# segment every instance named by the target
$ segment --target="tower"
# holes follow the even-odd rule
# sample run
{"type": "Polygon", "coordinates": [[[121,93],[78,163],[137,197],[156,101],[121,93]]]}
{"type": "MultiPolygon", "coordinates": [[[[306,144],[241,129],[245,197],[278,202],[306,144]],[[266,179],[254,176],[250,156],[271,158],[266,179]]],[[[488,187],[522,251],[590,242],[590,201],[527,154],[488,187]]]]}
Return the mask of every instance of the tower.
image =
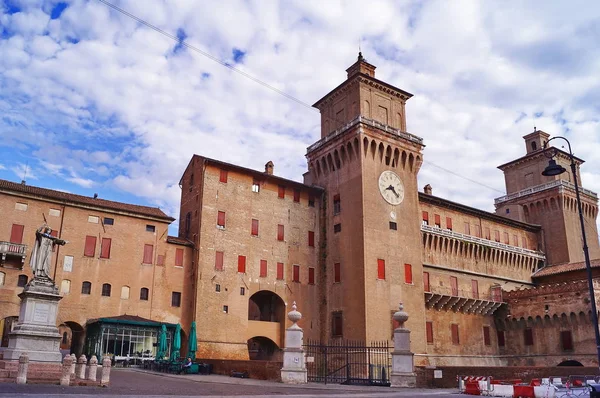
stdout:
{"type": "MultiPolygon", "coordinates": [[[[347,69],[347,79],[313,105],[321,112],[321,139],[307,148],[309,170],[305,177],[305,182],[325,188],[321,264],[323,279],[322,339],[340,337],[365,341],[391,339],[391,317],[399,301],[404,302],[408,312],[416,315],[410,322],[421,326],[424,322],[423,307],[421,240],[417,178],[422,159],[423,139],[406,132],[405,102],[413,95],[375,78],[375,67],[367,62],[359,52],[358,60],[347,69]],[[410,282],[404,274],[410,270],[410,282]]],[[[422,351],[424,336],[415,333],[413,340],[415,352],[422,351]]]]}

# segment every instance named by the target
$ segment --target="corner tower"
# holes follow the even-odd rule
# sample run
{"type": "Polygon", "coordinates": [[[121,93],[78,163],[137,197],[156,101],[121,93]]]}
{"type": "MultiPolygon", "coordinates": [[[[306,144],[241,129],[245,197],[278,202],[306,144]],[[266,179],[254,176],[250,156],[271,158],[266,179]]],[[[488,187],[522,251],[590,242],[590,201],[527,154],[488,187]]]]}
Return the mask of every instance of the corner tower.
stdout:
{"type": "Polygon", "coordinates": [[[408,312],[415,315],[409,322],[419,327],[410,328],[417,332],[412,335],[414,352],[424,352],[424,337],[418,332],[424,322],[422,278],[421,236],[417,181],[417,174],[421,165],[423,144],[422,139],[406,132],[405,103],[413,95],[375,78],[375,66],[367,62],[359,52],[358,60],[347,69],[347,79],[313,105],[321,112],[321,139],[306,149],[309,168],[304,181],[325,188],[324,233],[321,261],[322,311],[323,339],[339,337],[368,341],[390,339],[392,332],[391,315],[402,300],[408,312]]]}

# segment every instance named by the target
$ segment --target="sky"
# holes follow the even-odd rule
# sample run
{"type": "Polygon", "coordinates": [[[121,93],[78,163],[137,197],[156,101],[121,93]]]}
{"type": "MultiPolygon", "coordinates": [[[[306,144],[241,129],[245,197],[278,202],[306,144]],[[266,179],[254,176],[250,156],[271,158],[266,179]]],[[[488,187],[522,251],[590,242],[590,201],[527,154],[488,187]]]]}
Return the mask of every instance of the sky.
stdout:
{"type": "Polygon", "coordinates": [[[320,113],[309,106],[346,79],[345,69],[356,61],[359,45],[368,62],[377,66],[376,77],[415,95],[407,103],[407,131],[425,139],[424,163],[419,175],[419,185],[432,184],[434,195],[493,212],[493,199],[505,193],[503,173],[495,167],[526,154],[522,137],[537,128],[570,139],[575,155],[587,161],[582,167],[583,187],[600,192],[600,3],[585,1],[517,1],[505,2],[461,1],[279,1],[106,0],[179,39],[175,41],[95,0],[55,1],[0,0],[0,178],[38,186],[108,199],[158,207],[174,217],[179,218],[180,178],[193,153],[260,170],[269,159],[275,163],[275,174],[300,182],[306,169],[306,148],[320,138],[320,113]],[[217,63],[216,58],[301,101],[291,100],[217,63]],[[183,41],[214,58],[207,57],[182,45],[183,41]]]}

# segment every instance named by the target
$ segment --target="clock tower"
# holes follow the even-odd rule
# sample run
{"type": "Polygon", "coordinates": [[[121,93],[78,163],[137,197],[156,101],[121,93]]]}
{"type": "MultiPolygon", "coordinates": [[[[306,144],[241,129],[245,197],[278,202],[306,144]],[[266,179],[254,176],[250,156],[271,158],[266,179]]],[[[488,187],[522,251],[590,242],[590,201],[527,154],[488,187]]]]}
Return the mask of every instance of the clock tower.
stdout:
{"type": "Polygon", "coordinates": [[[421,239],[417,176],[422,160],[423,142],[421,138],[406,132],[405,102],[413,95],[375,78],[375,67],[367,62],[359,52],[358,60],[347,69],[347,79],[341,84],[314,104],[321,112],[321,139],[307,149],[308,170],[304,182],[325,188],[320,274],[322,291],[321,306],[322,339],[339,338],[373,341],[390,339],[392,334],[392,315],[401,300],[411,317],[407,325],[413,332],[411,338],[413,352],[425,352],[421,239]]]}

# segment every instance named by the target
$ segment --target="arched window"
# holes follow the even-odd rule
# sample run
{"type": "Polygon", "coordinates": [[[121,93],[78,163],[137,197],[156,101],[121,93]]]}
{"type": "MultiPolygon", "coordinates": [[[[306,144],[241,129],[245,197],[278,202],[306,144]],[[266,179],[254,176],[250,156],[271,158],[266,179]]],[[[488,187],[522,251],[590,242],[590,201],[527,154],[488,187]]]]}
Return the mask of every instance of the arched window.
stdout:
{"type": "Polygon", "coordinates": [[[111,285],[106,283],[102,285],[102,296],[109,297],[111,296],[111,285]]]}
{"type": "Polygon", "coordinates": [[[121,299],[129,299],[130,292],[130,288],[127,286],[122,286],[121,293],[121,299]]]}
{"type": "Polygon", "coordinates": [[[532,143],[531,141],[531,146],[533,151],[537,150],[537,145],[535,141],[533,141],[532,143]]]}
{"type": "Polygon", "coordinates": [[[3,286],[5,282],[5,274],[4,272],[0,272],[0,286],[3,286]]]}
{"type": "Polygon", "coordinates": [[[23,274],[18,276],[18,281],[17,286],[20,287],[24,287],[28,282],[28,276],[23,274]]]}
{"type": "Polygon", "coordinates": [[[149,297],[149,289],[147,288],[141,288],[140,293],[140,300],[147,301],[149,297]]]}
{"type": "Polygon", "coordinates": [[[83,294],[87,295],[91,294],[91,286],[92,286],[91,282],[87,281],[84,281],[82,284],[81,294],[83,294]]]}
{"type": "Polygon", "coordinates": [[[61,290],[60,290],[62,294],[66,294],[70,293],[70,291],[71,281],[66,279],[61,282],[61,290]]]}

